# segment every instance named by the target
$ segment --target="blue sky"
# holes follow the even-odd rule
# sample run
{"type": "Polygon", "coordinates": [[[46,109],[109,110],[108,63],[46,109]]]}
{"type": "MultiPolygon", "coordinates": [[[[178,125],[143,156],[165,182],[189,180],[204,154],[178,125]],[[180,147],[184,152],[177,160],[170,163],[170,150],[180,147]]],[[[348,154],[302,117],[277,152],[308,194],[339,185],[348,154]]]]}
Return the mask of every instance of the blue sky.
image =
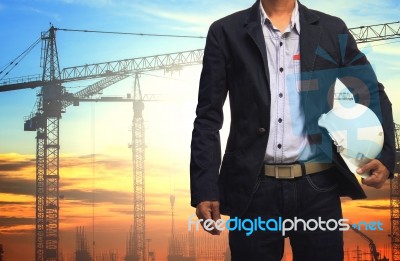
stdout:
{"type": "MultiPolygon", "coordinates": [[[[188,0],[184,1],[172,0],[157,0],[153,1],[133,0],[4,0],[0,2],[0,35],[2,42],[0,49],[0,66],[5,65],[23,51],[40,36],[40,32],[48,30],[50,22],[59,28],[166,34],[205,36],[211,22],[232,12],[246,8],[253,4],[253,0],[222,0],[218,1],[206,0],[188,0]]],[[[57,41],[61,68],[77,65],[128,58],[196,49],[204,47],[204,39],[159,38],[134,36],[105,35],[57,31],[57,41]]],[[[24,90],[0,94],[0,119],[2,127],[0,130],[1,152],[11,152],[34,153],[34,133],[23,132],[23,117],[30,113],[34,105],[36,90],[24,90]]],[[[325,1],[305,0],[301,2],[312,9],[317,9],[342,18],[351,27],[396,21],[400,20],[400,3],[394,0],[372,1],[353,1],[337,0],[325,1]]],[[[398,90],[398,69],[400,65],[400,52],[399,43],[377,42],[370,45],[360,45],[366,52],[371,62],[375,66],[379,79],[385,84],[394,104],[396,122],[400,122],[399,105],[395,98],[400,94],[398,90]]],[[[176,86],[178,81],[191,89],[190,93],[177,91],[178,96],[186,95],[190,100],[191,106],[188,110],[194,110],[200,66],[190,70],[169,76],[171,79],[160,80],[160,78],[144,77],[143,81],[151,85],[165,86],[169,85],[176,86]]],[[[41,73],[40,64],[40,44],[8,75],[14,77],[41,73]]],[[[89,104],[78,108],[69,109],[71,116],[65,115],[62,124],[71,125],[65,121],[88,123],[89,104]]],[[[124,95],[129,87],[112,87],[111,94],[124,95]]],[[[190,119],[195,115],[191,111],[186,117],[190,119]]],[[[103,110],[98,113],[109,113],[109,107],[103,110]]],[[[75,83],[71,86],[80,86],[84,83],[75,83]]],[[[153,73],[165,76],[162,71],[153,73]]],[[[155,92],[169,93],[164,89],[155,92]]],[[[122,110],[131,110],[125,106],[122,110]]],[[[108,125],[106,121],[101,126],[108,125]]],[[[112,107],[117,109],[119,104],[112,107]]],[[[76,125],[70,126],[73,130],[76,125]]],[[[142,83],[142,88],[146,88],[142,83]]]]}

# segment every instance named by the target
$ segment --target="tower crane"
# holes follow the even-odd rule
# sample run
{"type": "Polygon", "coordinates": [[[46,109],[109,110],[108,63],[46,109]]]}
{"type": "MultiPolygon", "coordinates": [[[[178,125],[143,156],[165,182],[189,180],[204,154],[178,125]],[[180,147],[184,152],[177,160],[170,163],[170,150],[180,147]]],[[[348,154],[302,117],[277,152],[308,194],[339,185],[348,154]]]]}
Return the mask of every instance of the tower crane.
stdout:
{"type": "Polygon", "coordinates": [[[350,227],[353,231],[359,235],[368,242],[371,256],[373,261],[382,261],[379,256],[379,254],[376,249],[376,246],[372,239],[365,234],[363,233],[358,229],[354,226],[350,224],[350,227]]]}
{"type": "MultiPolygon", "coordinates": [[[[35,249],[36,261],[58,261],[59,225],[59,152],[60,148],[59,135],[59,121],[69,105],[79,105],[79,100],[87,98],[116,83],[125,79],[131,75],[136,75],[135,84],[134,113],[132,145],[134,168],[134,230],[136,234],[134,240],[135,260],[144,261],[145,257],[144,216],[144,136],[142,112],[143,106],[138,79],[139,74],[147,71],[160,70],[179,69],[184,66],[201,64],[204,50],[200,49],[182,52],[121,60],[70,67],[60,70],[56,40],[56,28],[52,25],[49,30],[41,34],[42,46],[43,67],[42,74],[34,76],[26,76],[2,80],[0,84],[0,92],[41,87],[38,93],[34,111],[25,120],[24,131],[36,131],[36,245],[35,249]],[[101,78],[101,80],[73,94],[67,92],[63,84],[69,82],[101,78]]],[[[398,38],[400,37],[400,22],[350,28],[350,31],[359,43],[398,38]]],[[[400,223],[396,228],[400,231],[400,223]]],[[[400,213],[396,213],[399,218],[400,213]]]]}
{"type": "Polygon", "coordinates": [[[391,226],[391,231],[390,238],[391,236],[392,256],[392,261],[400,261],[400,175],[400,124],[394,124],[395,133],[396,149],[396,167],[393,179],[390,180],[390,204],[391,226]]]}
{"type": "Polygon", "coordinates": [[[37,131],[36,142],[36,245],[35,251],[36,261],[58,261],[59,223],[59,154],[60,147],[59,138],[59,119],[69,105],[78,105],[80,100],[88,98],[110,86],[134,74],[135,80],[133,105],[134,115],[132,133],[132,150],[134,182],[134,210],[133,245],[133,256],[135,261],[145,261],[145,252],[144,163],[144,123],[142,115],[143,107],[143,97],[141,93],[138,74],[148,71],[166,69],[171,70],[178,69],[184,66],[199,64],[202,62],[203,50],[197,50],[145,57],[121,60],[66,68],[61,71],[59,67],[56,39],[56,29],[52,26],[47,32],[42,33],[43,49],[43,74],[37,76],[21,77],[4,80],[0,83],[0,91],[9,91],[28,88],[42,87],[38,94],[34,111],[25,119],[24,131],[37,131]],[[66,92],[66,88],[61,85],[67,82],[92,79],[103,78],[97,82],[73,94],[66,92]]]}

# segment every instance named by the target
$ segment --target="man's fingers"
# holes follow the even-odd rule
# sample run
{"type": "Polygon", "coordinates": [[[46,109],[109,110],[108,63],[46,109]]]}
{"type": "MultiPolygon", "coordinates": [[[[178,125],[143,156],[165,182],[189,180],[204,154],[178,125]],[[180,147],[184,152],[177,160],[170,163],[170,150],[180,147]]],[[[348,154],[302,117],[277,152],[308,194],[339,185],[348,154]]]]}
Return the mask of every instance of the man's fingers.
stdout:
{"type": "Polygon", "coordinates": [[[214,224],[208,225],[208,229],[205,228],[204,223],[207,220],[212,220],[215,222],[220,219],[219,202],[217,201],[206,201],[199,203],[199,204],[196,208],[196,214],[198,218],[202,220],[201,224],[204,230],[209,233],[214,235],[218,235],[222,232],[215,227],[215,223],[214,224]]]}
{"type": "Polygon", "coordinates": [[[214,203],[212,206],[212,218],[215,222],[216,221],[221,218],[220,213],[219,207],[219,203],[214,203]]]}
{"type": "Polygon", "coordinates": [[[383,185],[384,184],[380,182],[370,181],[365,181],[365,179],[362,183],[365,185],[378,189],[382,187],[383,185]]]}
{"type": "Polygon", "coordinates": [[[363,173],[367,173],[377,168],[378,168],[379,164],[379,163],[376,159],[372,160],[363,166],[357,169],[357,173],[361,174],[363,173]]]}
{"type": "Polygon", "coordinates": [[[211,219],[211,202],[202,202],[197,206],[196,210],[196,214],[199,219],[203,219],[203,220],[207,219],[211,219]]]}
{"type": "MultiPolygon", "coordinates": [[[[217,220],[221,219],[219,206],[219,202],[215,202],[212,206],[212,219],[215,221],[213,222],[217,222],[217,220]]],[[[214,235],[218,235],[222,232],[219,230],[214,226],[214,229],[210,232],[214,235]]]]}
{"type": "Polygon", "coordinates": [[[367,177],[362,179],[362,184],[379,189],[383,186],[389,175],[390,174],[386,167],[378,160],[374,159],[357,170],[358,173],[370,173],[370,176],[367,177]]]}
{"type": "Polygon", "coordinates": [[[376,173],[377,172],[373,172],[370,176],[366,178],[362,178],[362,184],[366,185],[371,187],[378,188],[378,189],[382,187],[387,178],[385,175],[376,173]]]}
{"type": "Polygon", "coordinates": [[[362,178],[362,184],[376,188],[380,188],[381,179],[376,175],[375,174],[371,174],[370,176],[366,178],[362,178]]]}

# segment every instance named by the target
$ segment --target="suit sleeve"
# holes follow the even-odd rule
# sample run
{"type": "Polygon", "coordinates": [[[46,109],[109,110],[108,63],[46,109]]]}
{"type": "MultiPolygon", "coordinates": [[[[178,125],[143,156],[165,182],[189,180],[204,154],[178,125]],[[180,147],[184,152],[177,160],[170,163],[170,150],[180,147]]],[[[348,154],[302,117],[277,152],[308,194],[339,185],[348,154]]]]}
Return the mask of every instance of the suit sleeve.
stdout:
{"type": "Polygon", "coordinates": [[[192,133],[191,148],[190,171],[191,205],[194,207],[200,202],[205,201],[219,200],[218,182],[219,170],[221,162],[221,151],[220,136],[219,132],[222,127],[223,121],[223,106],[227,95],[225,61],[223,50],[219,39],[218,26],[214,23],[210,28],[207,38],[206,43],[203,60],[203,67],[200,79],[198,97],[198,102],[196,110],[196,117],[194,121],[194,128],[192,133]]]}
{"type": "Polygon", "coordinates": [[[376,75],[371,65],[364,54],[357,48],[356,42],[346,26],[344,24],[344,35],[348,35],[347,47],[346,48],[346,57],[343,62],[346,68],[364,68],[357,75],[369,87],[369,100],[368,105],[371,110],[373,110],[380,120],[384,131],[384,141],[383,148],[379,157],[378,158],[382,163],[390,172],[390,178],[393,178],[396,160],[395,151],[395,143],[394,124],[392,112],[392,105],[384,89],[384,85],[377,81],[376,75]]]}

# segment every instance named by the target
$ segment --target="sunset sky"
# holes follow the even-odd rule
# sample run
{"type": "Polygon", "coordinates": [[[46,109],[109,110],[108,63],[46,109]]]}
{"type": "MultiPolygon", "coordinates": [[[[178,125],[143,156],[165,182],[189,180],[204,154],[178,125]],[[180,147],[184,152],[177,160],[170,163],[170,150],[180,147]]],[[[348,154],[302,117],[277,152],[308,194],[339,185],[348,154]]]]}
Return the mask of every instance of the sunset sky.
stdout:
{"type": "MultiPolygon", "coordinates": [[[[60,249],[68,261],[75,250],[75,230],[77,226],[85,226],[89,246],[93,240],[93,223],[97,254],[116,251],[121,261],[124,256],[126,236],[132,223],[132,175],[131,150],[127,147],[131,141],[132,105],[128,103],[82,103],[79,107],[69,107],[60,122],[60,193],[63,197],[60,201],[60,249]],[[94,224],[92,221],[94,201],[94,224]]],[[[253,4],[253,0],[200,0],[152,0],[1,0],[0,5],[0,70],[39,38],[41,32],[49,29],[51,23],[60,28],[162,34],[205,36],[211,22],[230,13],[246,8],[253,4]]],[[[144,117],[146,128],[146,237],[151,239],[150,248],[156,252],[156,260],[166,260],[168,239],[171,229],[171,212],[169,198],[172,193],[176,196],[175,209],[175,224],[177,232],[184,232],[187,227],[187,218],[195,211],[190,207],[189,172],[190,141],[197,96],[198,82],[201,66],[190,66],[178,72],[153,71],[141,76],[140,81],[143,94],[162,94],[163,100],[145,103],[144,117]]],[[[0,244],[4,245],[6,261],[34,261],[35,187],[35,132],[23,132],[23,118],[31,112],[36,99],[36,89],[0,93],[0,244]]],[[[190,39],[80,33],[57,31],[57,44],[61,68],[92,63],[190,50],[204,48],[205,39],[190,39]]],[[[303,4],[342,18],[351,27],[399,21],[400,4],[397,0],[365,1],[332,0],[328,1],[303,0],[303,4]]],[[[343,215],[353,222],[381,220],[385,231],[367,232],[381,250],[390,245],[389,194],[389,183],[381,190],[365,188],[370,199],[361,201],[343,200],[343,215]]],[[[393,103],[395,121],[400,123],[399,80],[398,72],[400,67],[399,39],[365,44],[359,46],[367,55],[393,103]]],[[[40,74],[40,44],[4,78],[40,74]]],[[[124,96],[132,91],[133,77],[129,78],[105,90],[104,95],[124,96]]],[[[345,233],[345,247],[353,251],[358,244],[363,251],[369,247],[359,236],[350,231],[345,233]]],[[[90,82],[74,82],[67,85],[67,91],[74,93],[90,82]]],[[[225,144],[229,122],[229,112],[221,133],[225,144]]],[[[4,75],[0,73],[0,83],[4,75]]]]}

